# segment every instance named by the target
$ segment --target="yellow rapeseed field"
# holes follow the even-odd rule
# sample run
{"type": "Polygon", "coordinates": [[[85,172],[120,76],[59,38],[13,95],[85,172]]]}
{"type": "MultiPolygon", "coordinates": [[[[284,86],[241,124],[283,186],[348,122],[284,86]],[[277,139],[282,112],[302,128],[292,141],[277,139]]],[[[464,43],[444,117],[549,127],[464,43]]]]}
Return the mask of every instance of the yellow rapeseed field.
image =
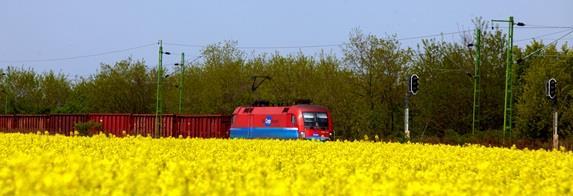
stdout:
{"type": "Polygon", "coordinates": [[[362,142],[327,142],[305,141],[201,139],[154,139],[143,137],[112,138],[103,136],[87,137],[72,137],[29,134],[0,134],[0,195],[428,195],[573,195],[573,153],[564,151],[522,150],[484,147],[362,142]]]}

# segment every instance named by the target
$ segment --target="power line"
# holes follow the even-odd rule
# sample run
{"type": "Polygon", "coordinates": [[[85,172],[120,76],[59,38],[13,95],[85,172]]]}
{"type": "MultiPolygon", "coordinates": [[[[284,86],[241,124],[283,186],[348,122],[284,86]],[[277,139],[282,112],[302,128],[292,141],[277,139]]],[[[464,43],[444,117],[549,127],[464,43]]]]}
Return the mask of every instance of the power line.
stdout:
{"type": "MultiPolygon", "coordinates": [[[[74,56],[70,57],[54,58],[39,59],[17,60],[0,60],[1,63],[8,63],[31,62],[45,62],[62,61],[93,57],[106,55],[115,53],[119,53],[128,51],[147,47],[155,45],[157,43],[151,43],[143,45],[124,49],[114,50],[93,54],[74,56]]],[[[340,43],[336,44],[326,44],[304,45],[280,46],[240,46],[236,48],[243,49],[290,49],[313,48],[328,48],[339,47],[344,45],[344,43],[340,43]]],[[[413,40],[436,37],[441,36],[459,34],[469,32],[475,29],[471,29],[469,30],[441,33],[432,34],[416,36],[409,37],[397,38],[398,41],[413,40]]],[[[526,39],[518,40],[515,42],[519,42],[532,39],[548,36],[564,32],[568,30],[573,29],[573,27],[557,26],[529,25],[529,28],[566,28],[567,30],[545,34],[538,36],[526,39]]],[[[195,48],[203,48],[208,45],[190,44],[167,42],[163,43],[167,45],[186,47],[195,48]]]]}
{"type": "MultiPolygon", "coordinates": [[[[308,45],[288,46],[239,46],[236,48],[243,49],[287,49],[308,48],[321,48],[334,47],[341,46],[344,44],[321,44],[317,45],[308,45]]],[[[167,45],[180,46],[184,47],[197,48],[203,48],[209,46],[207,45],[190,44],[176,43],[172,43],[166,42],[163,44],[167,45]]]]}
{"type": "Polygon", "coordinates": [[[519,42],[535,39],[549,36],[562,33],[572,30],[570,29],[564,29],[566,30],[562,30],[555,32],[544,34],[537,36],[536,36],[529,38],[517,40],[514,42],[519,42]]]}
{"type": "Polygon", "coordinates": [[[570,31],[557,39],[551,42],[545,46],[533,52],[532,52],[525,56],[519,59],[520,60],[522,61],[526,59],[534,54],[543,50],[549,46],[553,44],[555,44],[560,40],[573,33],[573,30],[570,31]]]}
{"type": "Polygon", "coordinates": [[[459,34],[467,32],[473,31],[476,29],[472,29],[468,30],[460,31],[444,33],[434,34],[418,36],[410,37],[398,38],[397,40],[403,41],[404,40],[422,39],[423,38],[437,37],[439,36],[450,35],[459,34]]]}
{"type": "Polygon", "coordinates": [[[342,46],[344,44],[323,44],[319,45],[312,45],[294,46],[250,46],[240,47],[238,48],[247,49],[289,49],[308,48],[329,48],[342,46]]]}
{"type": "Polygon", "coordinates": [[[124,52],[128,51],[147,47],[152,46],[157,44],[155,43],[150,43],[152,44],[147,44],[139,46],[129,48],[114,50],[99,53],[93,54],[74,56],[70,57],[54,58],[39,59],[19,60],[0,60],[1,63],[12,63],[33,62],[47,62],[62,61],[78,59],[85,58],[100,56],[111,54],[124,52]]]}
{"type": "MultiPolygon", "coordinates": [[[[157,43],[151,43],[144,45],[122,49],[114,50],[98,53],[85,55],[81,55],[68,57],[53,58],[39,59],[30,59],[8,60],[0,60],[0,63],[13,63],[36,62],[47,62],[64,61],[77,59],[94,57],[117,53],[119,53],[133,50],[147,47],[155,45],[157,43]]],[[[340,47],[344,45],[344,43],[340,43],[336,44],[320,44],[312,45],[278,46],[240,46],[236,48],[243,49],[290,49],[313,48],[327,48],[340,47]]],[[[464,30],[466,31],[461,31],[442,33],[425,35],[401,38],[397,38],[398,41],[420,39],[440,36],[458,34],[467,32],[473,30],[464,30]]],[[[166,42],[163,44],[168,45],[185,47],[198,48],[203,48],[208,45],[191,44],[175,43],[166,42]]]]}
{"type": "Polygon", "coordinates": [[[564,28],[573,29],[573,26],[558,26],[544,25],[528,24],[525,25],[527,26],[522,26],[518,28],[564,28]]]}
{"type": "Polygon", "coordinates": [[[162,44],[166,45],[179,46],[185,47],[196,48],[202,48],[206,46],[206,45],[189,44],[174,43],[170,42],[165,42],[162,44]]]}
{"type": "MultiPolygon", "coordinates": [[[[311,48],[328,48],[339,47],[344,45],[344,43],[340,43],[336,44],[325,44],[307,45],[303,45],[281,46],[239,46],[236,48],[243,49],[288,49],[311,48]]],[[[442,36],[449,35],[464,33],[466,32],[473,31],[473,29],[469,30],[459,31],[453,32],[441,33],[425,35],[409,37],[399,38],[395,39],[401,41],[407,40],[410,40],[426,38],[442,36]]],[[[164,42],[165,45],[179,46],[183,47],[198,48],[202,48],[208,46],[206,45],[192,44],[178,43],[168,42],[164,42]]]]}
{"type": "Polygon", "coordinates": [[[520,27],[516,27],[519,29],[573,29],[573,27],[569,27],[563,26],[562,27],[556,26],[552,26],[538,27],[532,26],[534,27],[530,26],[524,26],[520,27]]]}
{"type": "MultiPolygon", "coordinates": [[[[516,29],[573,29],[573,26],[534,26],[528,25],[526,26],[518,26],[514,28],[516,29]]],[[[503,28],[505,29],[510,27],[497,27],[499,28],[503,28]]]]}

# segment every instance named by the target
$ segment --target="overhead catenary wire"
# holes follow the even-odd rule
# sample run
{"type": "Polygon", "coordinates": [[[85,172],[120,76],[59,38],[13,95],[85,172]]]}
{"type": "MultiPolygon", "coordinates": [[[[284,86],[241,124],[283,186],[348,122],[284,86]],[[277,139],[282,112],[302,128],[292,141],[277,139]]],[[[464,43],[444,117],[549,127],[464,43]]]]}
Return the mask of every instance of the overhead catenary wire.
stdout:
{"type": "Polygon", "coordinates": [[[464,33],[473,31],[476,29],[471,29],[467,30],[459,31],[454,32],[442,33],[426,35],[410,37],[399,38],[396,40],[402,41],[407,40],[411,40],[427,38],[436,37],[447,35],[451,35],[464,33]]]}
{"type": "MultiPolygon", "coordinates": [[[[236,48],[243,49],[289,49],[312,48],[328,48],[339,47],[344,45],[344,43],[333,43],[331,44],[325,44],[303,45],[281,46],[239,46],[236,48]]],[[[473,31],[473,29],[469,30],[460,31],[441,33],[431,34],[418,36],[398,38],[396,40],[400,41],[420,39],[427,38],[458,34],[473,31]]],[[[165,45],[179,46],[183,47],[198,48],[203,48],[209,45],[192,44],[180,43],[168,42],[164,42],[165,45]]]]}
{"type": "Polygon", "coordinates": [[[521,28],[546,28],[551,29],[551,28],[555,29],[558,28],[573,29],[573,26],[560,26],[544,25],[528,24],[526,26],[518,27],[521,28]]]}
{"type": "Polygon", "coordinates": [[[528,58],[534,54],[543,50],[549,46],[555,44],[560,40],[564,38],[573,33],[573,30],[570,30],[569,32],[563,35],[557,39],[551,42],[545,46],[534,51],[519,59],[520,60],[522,61],[528,58]]]}
{"type": "MultiPolygon", "coordinates": [[[[573,26],[540,26],[534,26],[527,24],[529,25],[523,26],[519,26],[513,27],[516,29],[573,29],[573,26]]],[[[508,28],[510,27],[501,26],[497,28],[508,28]]]]}
{"type": "MultiPolygon", "coordinates": [[[[340,44],[328,44],[312,45],[308,45],[288,46],[239,46],[236,48],[243,49],[287,49],[308,48],[321,48],[336,47],[344,45],[342,43],[340,44]]],[[[188,44],[180,43],[164,42],[164,45],[168,45],[185,47],[196,48],[203,48],[209,46],[209,45],[188,44]]]]}
{"type": "Polygon", "coordinates": [[[79,59],[84,58],[94,57],[107,55],[111,54],[124,52],[138,49],[148,47],[155,45],[157,44],[155,43],[150,43],[152,44],[147,44],[128,48],[122,49],[114,50],[103,52],[92,54],[67,57],[56,58],[36,59],[31,59],[25,60],[27,59],[15,60],[0,60],[1,63],[13,63],[34,62],[49,62],[62,61],[79,59]]]}
{"type": "Polygon", "coordinates": [[[573,29],[564,29],[566,30],[562,30],[555,32],[549,33],[536,36],[528,38],[517,40],[514,42],[519,42],[526,41],[534,39],[536,39],[549,36],[558,34],[566,32],[571,30],[573,29]]]}
{"type": "MultiPolygon", "coordinates": [[[[0,60],[0,63],[14,63],[37,62],[51,62],[73,60],[77,59],[94,57],[101,56],[129,51],[152,46],[156,45],[158,43],[151,43],[143,45],[122,49],[114,50],[92,54],[56,58],[34,59],[5,60],[0,60]]],[[[314,48],[329,48],[340,47],[345,45],[345,43],[333,43],[331,44],[324,44],[302,45],[278,46],[239,46],[236,48],[243,49],[291,49],[314,48]]],[[[439,33],[424,35],[408,37],[396,38],[397,41],[413,40],[436,37],[442,36],[459,34],[469,32],[475,29],[470,29],[468,30],[458,31],[442,33],[439,33]]],[[[195,48],[203,48],[209,45],[192,44],[180,43],[168,42],[164,42],[165,46],[166,45],[195,48]]],[[[573,27],[559,26],[547,26],[537,25],[535,26],[529,26],[532,28],[567,28],[567,30],[573,29],[573,27]]],[[[521,40],[517,40],[516,42],[553,35],[566,31],[566,30],[563,31],[555,32],[521,40]]]]}

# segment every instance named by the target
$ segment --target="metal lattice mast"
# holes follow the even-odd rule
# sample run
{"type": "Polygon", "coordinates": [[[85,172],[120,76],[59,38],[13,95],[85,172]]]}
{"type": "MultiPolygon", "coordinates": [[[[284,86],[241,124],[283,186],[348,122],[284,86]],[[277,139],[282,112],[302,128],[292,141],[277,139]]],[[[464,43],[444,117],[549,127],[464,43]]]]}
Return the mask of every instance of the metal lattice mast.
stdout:
{"type": "Polygon", "coordinates": [[[511,137],[512,119],[512,80],[513,74],[512,64],[513,66],[512,58],[513,36],[513,31],[514,21],[512,16],[510,16],[508,21],[509,25],[508,40],[506,48],[506,85],[505,89],[504,112],[504,120],[503,133],[504,141],[506,136],[506,131],[511,137]]]}
{"type": "Polygon", "coordinates": [[[157,71],[157,78],[156,99],[156,105],[155,126],[155,135],[156,137],[160,137],[161,133],[161,120],[162,108],[161,106],[162,102],[161,97],[162,99],[161,92],[161,81],[163,77],[162,59],[163,53],[162,40],[160,40],[159,43],[159,59],[157,71]]]}
{"type": "Polygon", "coordinates": [[[183,53],[181,53],[181,65],[180,63],[181,68],[180,71],[179,84],[178,89],[179,87],[179,114],[183,113],[182,112],[182,103],[183,89],[185,66],[185,62],[184,57],[185,59],[185,54],[183,53]]]}
{"type": "Polygon", "coordinates": [[[475,43],[476,49],[475,66],[474,81],[474,91],[473,110],[473,114],[472,119],[473,117],[472,128],[472,136],[477,128],[478,130],[479,128],[480,122],[479,118],[480,104],[480,77],[481,55],[481,31],[478,27],[478,29],[476,29],[476,39],[475,43]]]}

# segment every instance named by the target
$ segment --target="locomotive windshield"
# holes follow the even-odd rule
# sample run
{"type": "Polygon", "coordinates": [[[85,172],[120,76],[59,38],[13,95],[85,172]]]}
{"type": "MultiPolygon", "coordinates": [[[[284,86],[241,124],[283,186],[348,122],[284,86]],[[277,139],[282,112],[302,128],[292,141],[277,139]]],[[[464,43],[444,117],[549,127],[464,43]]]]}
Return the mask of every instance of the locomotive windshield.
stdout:
{"type": "Polygon", "coordinates": [[[307,128],[311,128],[311,127],[315,128],[326,129],[328,128],[328,118],[327,113],[321,112],[303,112],[304,124],[305,127],[307,128]]]}

